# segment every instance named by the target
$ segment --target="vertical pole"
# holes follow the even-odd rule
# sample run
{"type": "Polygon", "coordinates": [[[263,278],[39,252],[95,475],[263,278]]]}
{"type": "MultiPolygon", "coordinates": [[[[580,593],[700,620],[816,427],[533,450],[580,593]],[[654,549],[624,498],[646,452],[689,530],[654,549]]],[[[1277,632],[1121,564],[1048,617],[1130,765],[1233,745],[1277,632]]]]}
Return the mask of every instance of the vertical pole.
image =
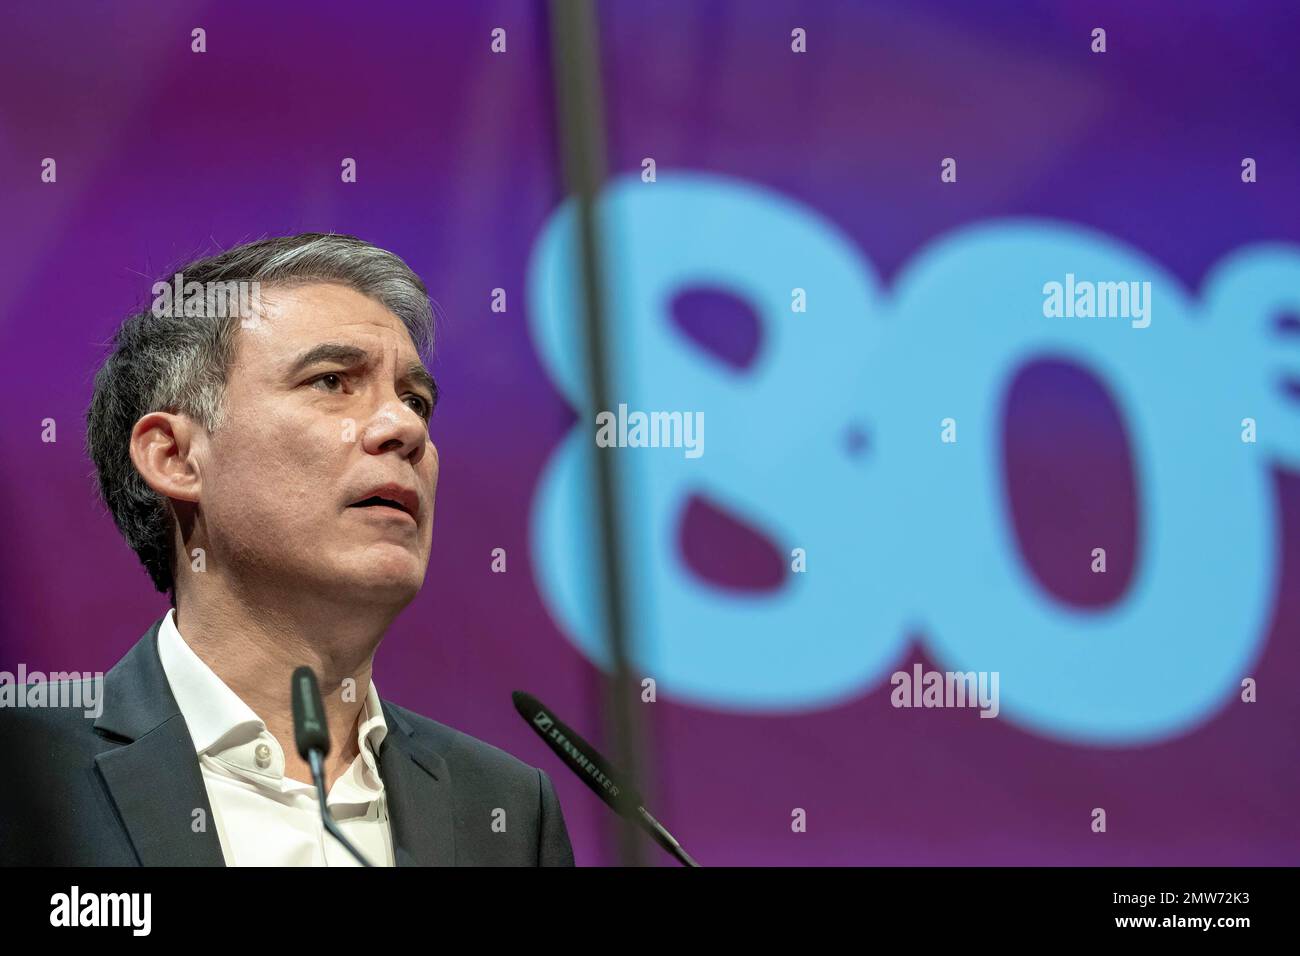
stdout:
{"type": "MultiPolygon", "coordinates": [[[[604,128],[596,17],[592,0],[551,0],[552,67],[556,80],[560,124],[559,137],[568,189],[576,204],[590,408],[578,410],[585,429],[594,430],[594,412],[615,407],[610,398],[608,345],[605,338],[605,293],[601,259],[601,239],[596,206],[605,175],[604,128]]],[[[629,669],[622,553],[619,523],[619,483],[616,469],[618,448],[597,448],[592,440],[597,515],[598,553],[605,574],[595,584],[602,599],[611,670],[606,679],[605,723],[615,746],[614,761],[635,785],[640,783],[640,758],[635,707],[636,686],[629,669]]],[[[629,866],[642,865],[643,844],[633,823],[617,818],[620,861],[629,866]]]]}

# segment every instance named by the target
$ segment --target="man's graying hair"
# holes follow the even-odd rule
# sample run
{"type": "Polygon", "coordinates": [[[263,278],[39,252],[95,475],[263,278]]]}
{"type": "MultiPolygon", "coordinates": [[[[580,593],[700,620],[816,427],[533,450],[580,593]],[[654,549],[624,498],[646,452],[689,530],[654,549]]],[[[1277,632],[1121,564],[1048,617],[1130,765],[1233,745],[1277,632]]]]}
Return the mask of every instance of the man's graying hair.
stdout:
{"type": "MultiPolygon", "coordinates": [[[[128,445],[135,422],[154,410],[188,415],[213,432],[222,425],[224,393],[242,317],[222,310],[206,316],[184,315],[184,308],[148,309],[127,317],[112,339],[112,350],[95,377],[93,398],[87,412],[87,450],[97,472],[100,493],[122,535],[141,560],[159,592],[174,591],[171,521],[169,502],[149,488],[132,463],[128,445]]],[[[179,267],[184,283],[257,282],[261,288],[327,281],[344,285],[384,305],[404,324],[420,356],[427,356],[433,340],[432,306],[424,283],[398,256],[351,236],[314,233],[263,239],[179,267]]]]}

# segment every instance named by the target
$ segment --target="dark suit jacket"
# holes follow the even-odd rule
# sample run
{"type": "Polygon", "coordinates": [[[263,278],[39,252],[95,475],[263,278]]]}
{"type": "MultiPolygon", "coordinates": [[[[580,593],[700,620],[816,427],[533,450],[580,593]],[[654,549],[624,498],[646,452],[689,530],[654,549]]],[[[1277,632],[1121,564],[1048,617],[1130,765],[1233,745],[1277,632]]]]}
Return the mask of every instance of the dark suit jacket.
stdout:
{"type": "MultiPolygon", "coordinates": [[[[157,650],[158,621],[104,678],[102,715],[89,719],[81,707],[0,708],[0,865],[150,866],[225,865],[190,731],[170,690],[157,650]],[[206,831],[193,833],[194,810],[203,809],[206,831]]],[[[547,774],[482,741],[383,700],[382,707],[389,728],[377,758],[384,783],[396,862],[400,865],[573,865],[572,849],[553,785],[547,774]],[[505,809],[506,832],[492,832],[493,810],[505,809]]]]}

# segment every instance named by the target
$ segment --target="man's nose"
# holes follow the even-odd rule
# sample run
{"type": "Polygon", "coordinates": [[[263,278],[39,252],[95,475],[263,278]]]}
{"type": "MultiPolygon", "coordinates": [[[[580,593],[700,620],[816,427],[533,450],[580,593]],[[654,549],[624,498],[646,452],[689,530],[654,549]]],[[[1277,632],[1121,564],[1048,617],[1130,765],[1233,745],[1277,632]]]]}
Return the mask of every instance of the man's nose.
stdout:
{"type": "Polygon", "coordinates": [[[377,408],[366,424],[362,436],[363,449],[369,454],[397,452],[414,464],[418,464],[425,453],[428,435],[423,418],[395,396],[377,408]]]}

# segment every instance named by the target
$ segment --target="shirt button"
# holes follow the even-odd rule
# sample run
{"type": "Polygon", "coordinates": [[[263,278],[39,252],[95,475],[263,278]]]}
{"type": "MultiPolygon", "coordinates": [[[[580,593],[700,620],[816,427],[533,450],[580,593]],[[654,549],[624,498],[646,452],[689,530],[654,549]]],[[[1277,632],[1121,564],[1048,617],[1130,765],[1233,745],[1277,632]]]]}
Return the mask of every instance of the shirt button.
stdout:
{"type": "Polygon", "coordinates": [[[271,750],[268,744],[264,743],[259,743],[255,749],[255,759],[258,766],[264,769],[270,766],[271,762],[271,750]]]}

